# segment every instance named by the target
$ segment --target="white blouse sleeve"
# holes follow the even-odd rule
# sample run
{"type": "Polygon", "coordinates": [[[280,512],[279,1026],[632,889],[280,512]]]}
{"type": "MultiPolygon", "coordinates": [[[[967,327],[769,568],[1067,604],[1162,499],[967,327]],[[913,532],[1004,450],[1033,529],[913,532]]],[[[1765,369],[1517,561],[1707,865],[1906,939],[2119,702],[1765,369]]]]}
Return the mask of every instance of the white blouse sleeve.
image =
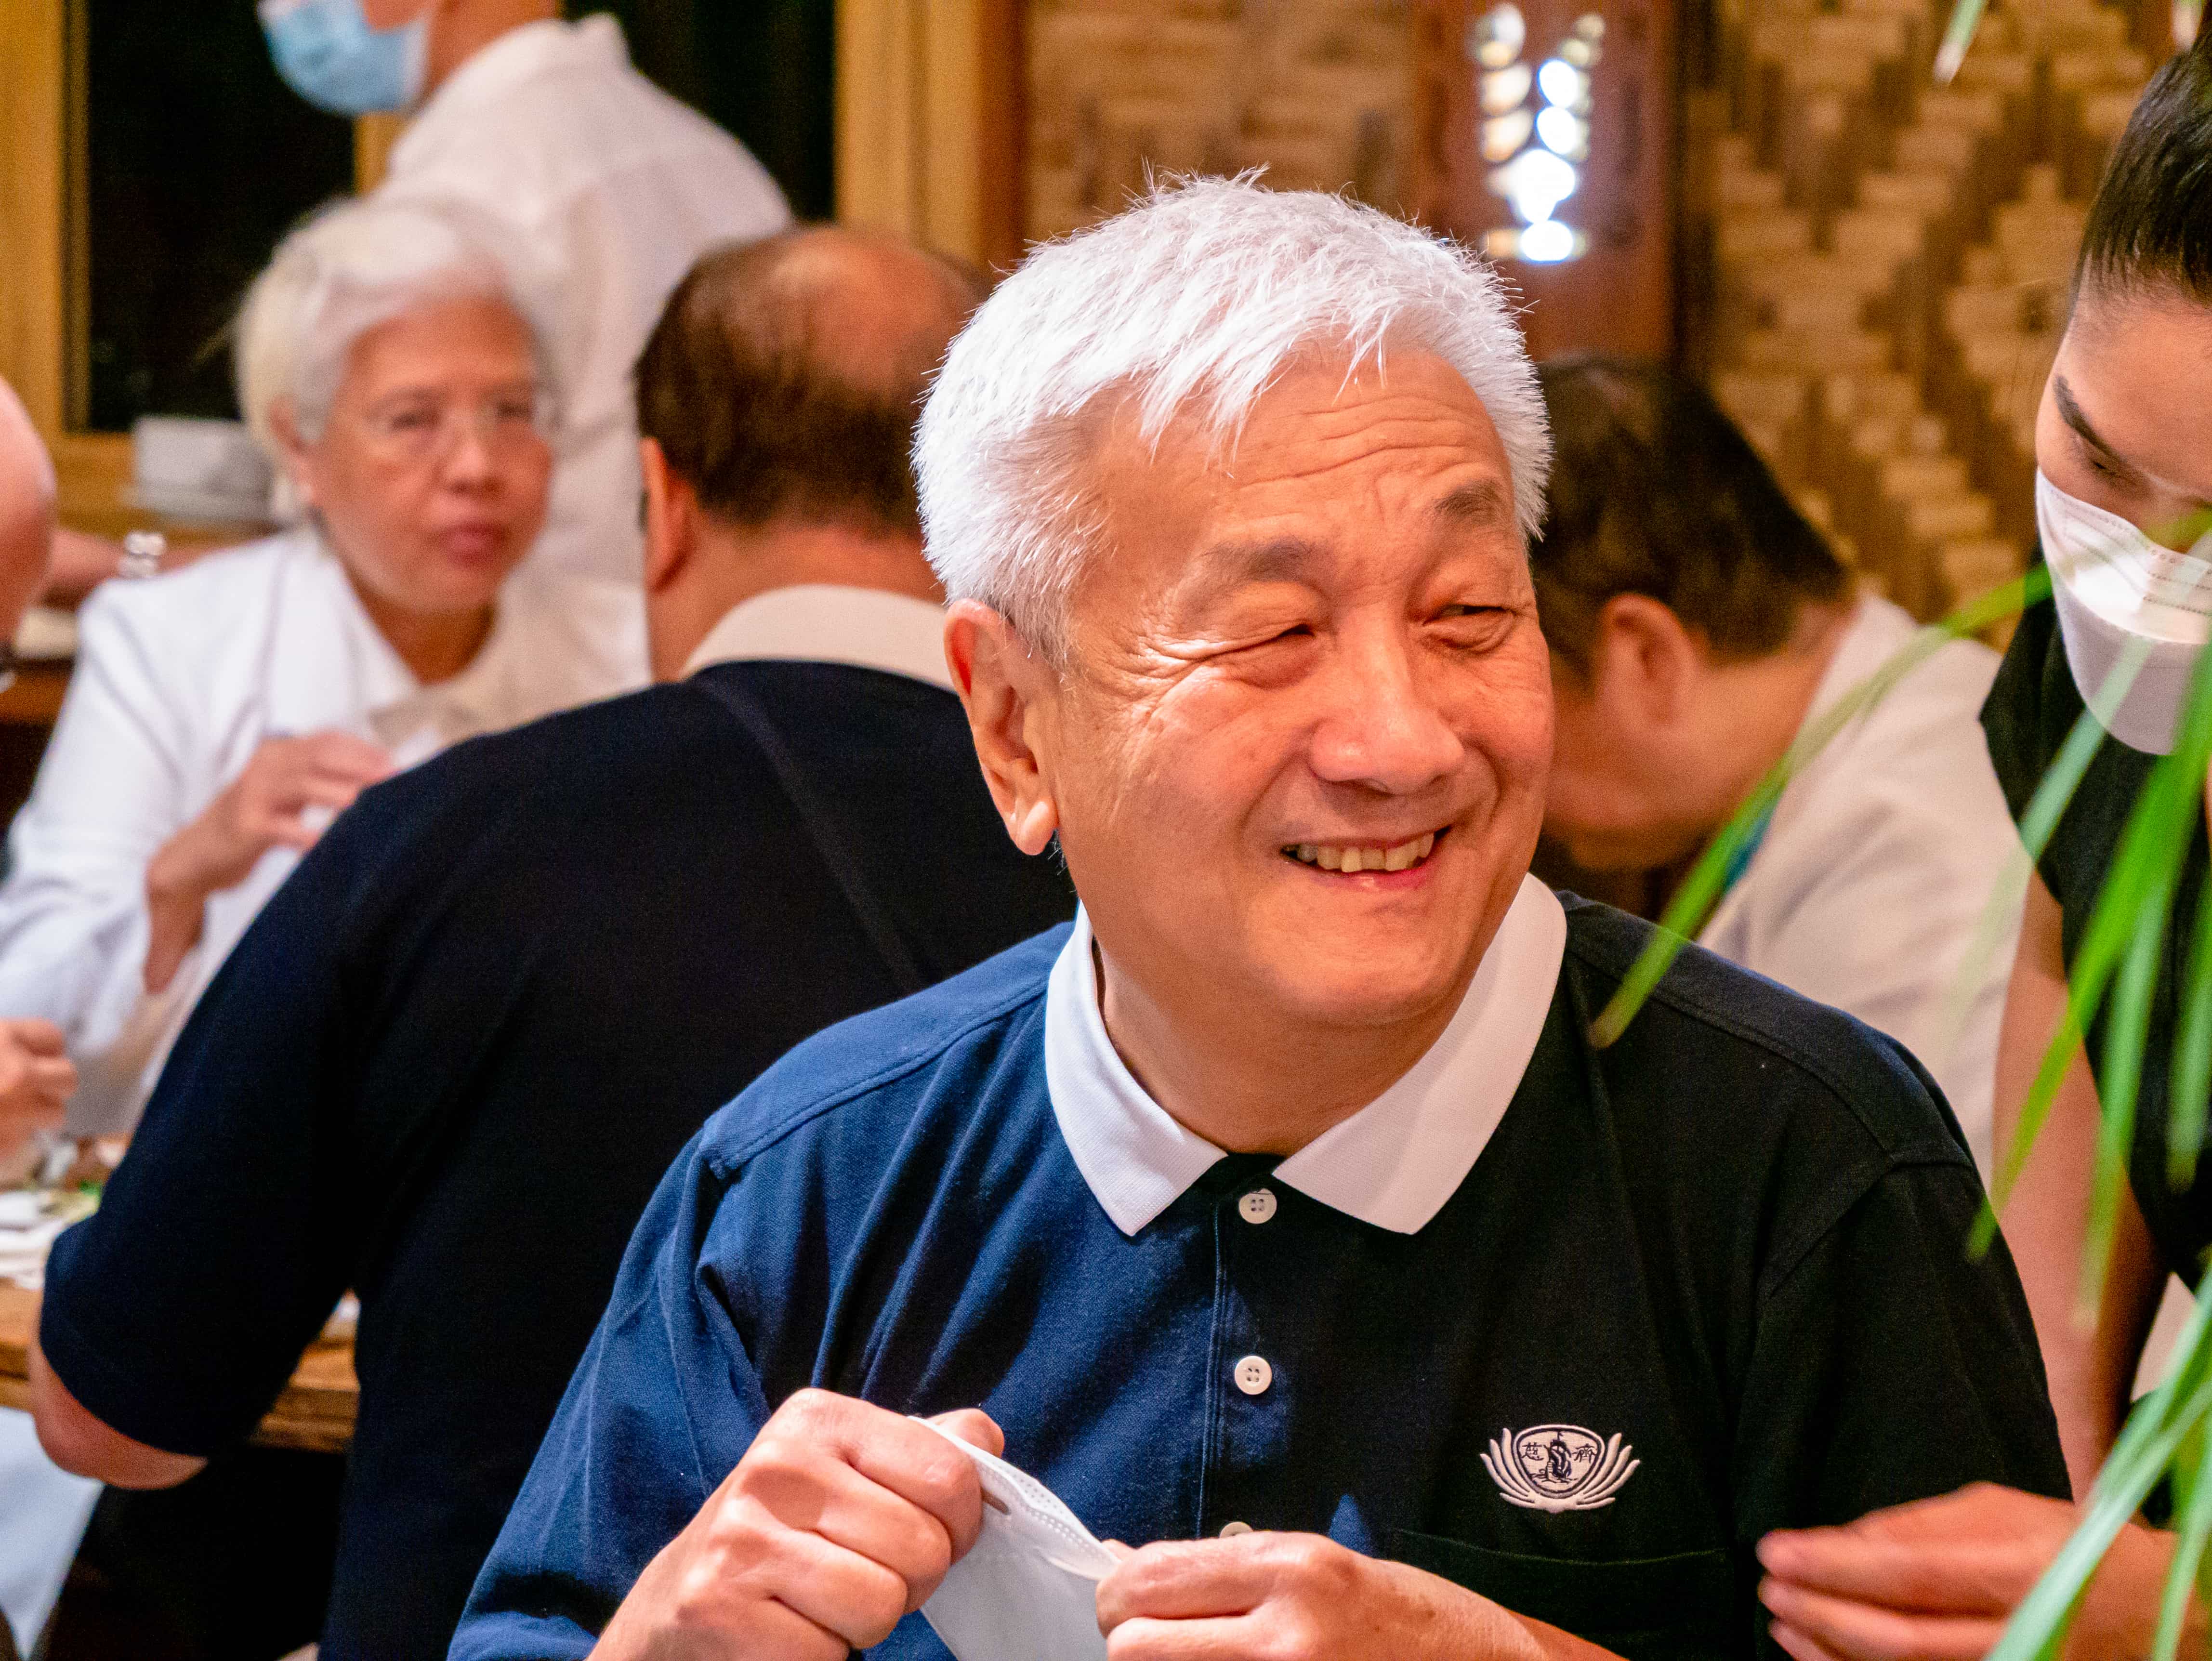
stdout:
{"type": "Polygon", "coordinates": [[[144,1000],[143,973],[149,933],[143,876],[152,855],[204,804],[194,780],[186,689],[178,665],[165,660],[143,592],[122,595],[102,591],[87,601],[80,618],[80,650],[72,681],[31,795],[9,836],[9,870],[0,891],[0,1015],[46,1017],[60,1025],[78,1059],[97,1058],[144,1000]]]}

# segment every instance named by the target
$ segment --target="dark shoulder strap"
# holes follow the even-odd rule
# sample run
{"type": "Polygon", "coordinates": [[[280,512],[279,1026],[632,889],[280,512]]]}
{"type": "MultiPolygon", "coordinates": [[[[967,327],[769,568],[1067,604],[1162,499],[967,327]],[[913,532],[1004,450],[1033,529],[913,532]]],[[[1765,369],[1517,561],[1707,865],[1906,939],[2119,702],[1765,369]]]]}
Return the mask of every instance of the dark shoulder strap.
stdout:
{"type": "Polygon", "coordinates": [[[771,720],[751,692],[735,678],[710,672],[693,676],[690,682],[715,697],[742,726],[769,762],[809,837],[902,996],[922,989],[928,984],[896,932],[836,822],[801,772],[771,720]]]}

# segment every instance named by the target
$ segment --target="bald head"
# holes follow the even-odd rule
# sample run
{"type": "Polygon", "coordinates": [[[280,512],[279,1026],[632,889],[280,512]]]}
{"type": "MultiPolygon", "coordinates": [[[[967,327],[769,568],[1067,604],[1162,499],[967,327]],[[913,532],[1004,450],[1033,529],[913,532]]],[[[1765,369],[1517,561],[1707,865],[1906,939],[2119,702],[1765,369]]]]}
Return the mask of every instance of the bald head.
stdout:
{"type": "Polygon", "coordinates": [[[984,290],[961,268],[889,237],[839,228],[811,227],[711,253],[697,263],[671,298],[636,368],[639,426],[712,518],[751,529],[779,520],[920,536],[910,457],[914,428],[931,375],[984,290]]]}
{"type": "Polygon", "coordinates": [[[4,380],[0,380],[0,642],[12,638],[24,612],[45,583],[54,526],[54,476],[45,448],[20,401],[4,380]]]}

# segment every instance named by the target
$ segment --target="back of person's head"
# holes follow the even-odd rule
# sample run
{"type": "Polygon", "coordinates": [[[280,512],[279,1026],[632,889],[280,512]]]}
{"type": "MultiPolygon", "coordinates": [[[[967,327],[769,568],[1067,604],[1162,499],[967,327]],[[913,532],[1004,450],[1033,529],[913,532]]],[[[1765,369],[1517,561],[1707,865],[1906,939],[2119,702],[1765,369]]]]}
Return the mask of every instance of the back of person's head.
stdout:
{"type": "Polygon", "coordinates": [[[867,533],[919,538],[921,526],[911,458],[915,423],[931,380],[950,342],[984,295],[985,283],[967,269],[887,237],[814,226],[719,250],[702,258],[672,295],[636,365],[638,431],[659,447],[672,472],[692,490],[708,518],[749,531],[776,522],[840,526],[867,533]]]}
{"type": "Polygon", "coordinates": [[[1662,602],[1723,660],[1753,658],[1780,650],[1790,639],[1801,605],[1840,599],[1849,577],[1820,534],[1799,514],[1752,447],[1702,386],[1662,365],[1599,356],[1574,356],[1538,366],[1554,444],[1547,517],[1530,558],[1542,628],[1553,651],[1579,671],[1587,671],[1601,611],[1617,594],[1638,593],[1662,602]]]}
{"type": "Polygon", "coordinates": [[[316,212],[286,236],[249,289],[234,326],[234,355],[239,401],[246,423],[271,459],[283,462],[272,416],[282,404],[302,440],[319,439],[346,373],[352,346],[375,327],[425,305],[488,296],[507,302],[529,328],[541,387],[550,400],[558,403],[551,311],[545,295],[526,293],[514,278],[526,259],[496,222],[459,204],[393,202],[375,196],[337,203],[316,212]]]}
{"type": "Polygon", "coordinates": [[[2177,298],[2196,306],[2212,306],[2212,25],[2201,29],[2192,46],[2166,63],[2152,78],[2115,146],[2086,222],[2074,277],[2075,299],[2086,292],[2140,298],[2177,298]]]}

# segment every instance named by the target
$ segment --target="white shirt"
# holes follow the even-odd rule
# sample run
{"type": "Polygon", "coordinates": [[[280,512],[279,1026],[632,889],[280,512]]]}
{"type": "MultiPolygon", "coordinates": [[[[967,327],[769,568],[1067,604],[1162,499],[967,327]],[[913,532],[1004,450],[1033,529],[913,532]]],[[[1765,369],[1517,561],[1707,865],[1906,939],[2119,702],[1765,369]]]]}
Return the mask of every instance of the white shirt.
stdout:
{"type": "MultiPolygon", "coordinates": [[[[1278,1165],[1270,1177],[1374,1226],[1409,1234],[1425,1226],[1464,1182],[1509,1105],[1540,1037],[1561,967],[1567,930],[1564,910],[1548,887],[1526,876],[1449,1025],[1421,1058],[1376,1098],[1278,1165]]],[[[1043,1044],[1048,1093],[1059,1128],[1083,1179],[1123,1233],[1135,1235],[1198,1180],[1225,1152],[1181,1124],[1155,1102],[1124,1065],[1103,1025],[1091,927],[1082,910],[1048,979],[1043,1044]]]]}
{"type": "Polygon", "coordinates": [[[598,14],[574,24],[545,19],[514,28],[479,50],[439,86],[392,149],[382,197],[459,201],[508,230],[528,268],[509,273],[531,310],[556,322],[554,349],[562,386],[562,438],[547,526],[532,557],[549,569],[637,584],[641,572],[640,494],[631,370],[671,291],[702,253],[726,241],[757,239],[785,228],[791,216],[778,188],[760,164],[723,130],[656,88],[631,67],[618,23],[598,14]]]}
{"type": "MultiPolygon", "coordinates": [[[[1970,987],[1958,983],[1992,893],[2018,849],[2017,834],[1987,751],[1978,715],[1998,667],[1998,656],[1977,642],[1947,644],[1838,735],[1782,794],[1763,841],[1699,938],[1708,948],[1803,995],[1839,1008],[1903,1043],[1936,1076],[1986,1177],[1990,1168],[1996,1049],[2018,919],[2008,916],[1970,987]]],[[[1808,723],[1865,679],[1914,636],[1917,625],[1900,607],[1871,595],[1861,599],[1810,705],[1808,723]]]]}
{"type": "Polygon", "coordinates": [[[627,689],[641,645],[623,632],[635,618],[631,593],[611,585],[526,571],[508,580],[487,642],[459,676],[423,687],[368,619],[339,563],[304,526],[149,580],[104,584],[82,607],[77,666],[31,798],[10,832],[11,871],[0,890],[0,1009],[13,1016],[44,1016],[61,1025],[82,1075],[70,1123],[81,1134],[130,1128],[191,1003],[297,858],[289,849],[270,849],[243,884],[210,898],[202,939],[163,995],[149,997],[142,979],[149,929],[143,882],[150,857],[236,778],[264,739],[343,728],[382,745],[405,766],[457,741],[627,689]]]}
{"type": "Polygon", "coordinates": [[[877,589],[840,585],[807,584],[775,588],[745,601],[726,613],[689,658],[682,672],[687,676],[715,663],[750,660],[830,662],[885,671],[955,691],[943,652],[945,614],[941,607],[917,598],[877,589]]]}

